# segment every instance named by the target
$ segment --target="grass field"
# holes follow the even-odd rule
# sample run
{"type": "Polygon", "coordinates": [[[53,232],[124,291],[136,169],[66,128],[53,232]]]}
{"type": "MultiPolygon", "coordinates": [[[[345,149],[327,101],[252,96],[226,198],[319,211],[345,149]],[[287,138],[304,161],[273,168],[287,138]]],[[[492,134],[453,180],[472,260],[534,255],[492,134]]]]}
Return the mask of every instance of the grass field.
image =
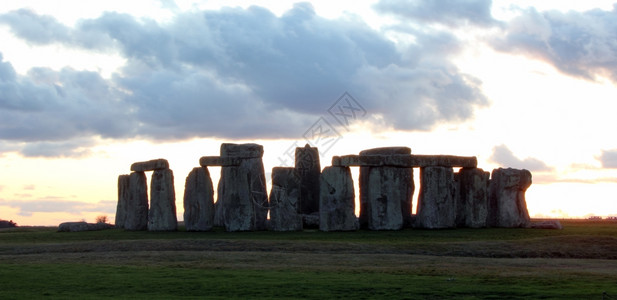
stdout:
{"type": "Polygon", "coordinates": [[[431,299],[617,299],[617,223],[603,222],[563,221],[564,230],[512,229],[409,230],[385,232],[360,231],[327,233],[314,231],[288,233],[266,232],[229,233],[219,230],[204,233],[180,232],[161,233],[114,230],[72,233],[58,233],[52,228],[17,228],[0,231],[0,299],[50,298],[221,298],[352,298],[431,299]]]}

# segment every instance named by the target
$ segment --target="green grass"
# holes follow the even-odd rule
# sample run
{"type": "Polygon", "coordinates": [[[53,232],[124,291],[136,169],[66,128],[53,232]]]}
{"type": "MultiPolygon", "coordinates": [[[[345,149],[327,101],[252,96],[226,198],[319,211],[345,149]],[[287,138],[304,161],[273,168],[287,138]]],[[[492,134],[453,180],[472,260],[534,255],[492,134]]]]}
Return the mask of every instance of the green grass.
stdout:
{"type": "Polygon", "coordinates": [[[603,295],[617,299],[617,223],[564,222],[564,230],[501,229],[411,230],[384,232],[363,231],[326,233],[317,231],[287,233],[267,232],[228,233],[218,229],[213,232],[130,232],[119,230],[71,233],[59,233],[49,228],[21,228],[0,231],[0,299],[48,298],[53,299],[82,298],[206,298],[221,299],[236,298],[251,299],[292,298],[486,299],[602,299],[603,295]]]}

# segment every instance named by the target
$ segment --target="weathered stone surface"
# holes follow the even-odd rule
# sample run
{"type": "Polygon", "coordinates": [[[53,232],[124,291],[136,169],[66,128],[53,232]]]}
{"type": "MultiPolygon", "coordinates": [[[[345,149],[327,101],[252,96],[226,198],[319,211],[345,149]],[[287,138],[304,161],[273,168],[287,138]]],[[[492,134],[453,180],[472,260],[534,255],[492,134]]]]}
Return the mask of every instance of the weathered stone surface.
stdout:
{"type": "Polygon", "coordinates": [[[408,147],[381,147],[379,148],[375,148],[364,150],[359,153],[359,155],[363,156],[370,155],[383,155],[387,156],[394,155],[410,155],[412,150],[408,147]]]}
{"type": "Polygon", "coordinates": [[[163,159],[153,159],[155,160],[151,160],[142,162],[137,162],[132,164],[130,170],[136,172],[141,172],[159,170],[169,169],[169,164],[167,160],[163,159]]]}
{"type": "Polygon", "coordinates": [[[345,156],[334,156],[332,160],[332,166],[386,166],[409,167],[423,167],[432,166],[455,167],[462,167],[475,168],[477,165],[477,157],[470,157],[446,155],[347,155],[345,156]]]}
{"type": "Polygon", "coordinates": [[[355,209],[353,181],[351,175],[350,169],[346,167],[325,167],[320,178],[320,230],[325,231],[349,231],[358,229],[358,223],[354,213],[355,209]]]}
{"type": "Polygon", "coordinates": [[[236,166],[240,165],[242,158],[234,157],[209,156],[204,156],[199,159],[200,166],[204,167],[213,166],[236,166]]]}
{"type": "Polygon", "coordinates": [[[489,173],[477,168],[462,168],[457,175],[457,214],[456,221],[457,227],[464,227],[477,228],[486,227],[486,223],[488,212],[488,201],[489,173]]]}
{"type": "Polygon", "coordinates": [[[298,231],[303,229],[302,216],[298,213],[300,202],[300,191],[301,183],[300,178],[297,174],[295,168],[287,167],[276,167],[272,169],[272,186],[269,203],[270,209],[270,229],[276,231],[298,231]]]}
{"type": "Polygon", "coordinates": [[[264,168],[263,163],[261,158],[250,158],[248,159],[243,159],[239,166],[230,166],[221,168],[221,177],[218,188],[218,199],[215,205],[215,226],[224,225],[227,231],[243,231],[266,230],[267,226],[266,222],[268,209],[268,201],[264,168]]]}
{"type": "Polygon", "coordinates": [[[173,231],[177,230],[177,222],[175,200],[174,180],[172,170],[167,169],[165,170],[155,170],[152,175],[151,180],[151,205],[148,216],[148,231],[173,231]]]}
{"type": "Polygon", "coordinates": [[[120,175],[118,178],[118,199],[116,212],[115,219],[115,226],[118,228],[124,228],[124,224],[126,217],[126,212],[128,203],[130,196],[130,186],[129,188],[130,180],[130,175],[120,175]]]}
{"type": "Polygon", "coordinates": [[[547,221],[532,222],[530,225],[531,228],[538,229],[553,229],[560,230],[564,228],[558,220],[545,220],[547,221]]]}
{"type": "Polygon", "coordinates": [[[417,208],[417,213],[415,222],[415,226],[421,228],[435,229],[444,228],[451,228],[455,227],[456,215],[455,188],[452,168],[436,166],[420,168],[420,189],[417,208]]]}
{"type": "Polygon", "coordinates": [[[319,212],[319,192],[320,187],[319,178],[321,171],[318,147],[311,147],[308,143],[304,147],[297,147],[295,151],[295,168],[296,172],[300,178],[300,205],[299,210],[301,214],[309,214],[319,212]]]}
{"type": "Polygon", "coordinates": [[[220,155],[223,157],[253,158],[259,158],[263,157],[263,146],[258,144],[250,143],[243,144],[223,143],[220,149],[220,155]]]}
{"type": "Polygon", "coordinates": [[[361,167],[360,172],[360,201],[361,205],[360,216],[360,224],[371,230],[398,230],[410,225],[411,215],[411,205],[414,188],[412,168],[390,167],[361,167]]]}
{"type": "Polygon", "coordinates": [[[88,223],[84,222],[65,222],[60,224],[58,228],[58,232],[73,232],[88,231],[88,223]]]}
{"type": "Polygon", "coordinates": [[[58,228],[58,232],[70,232],[91,231],[95,231],[114,228],[114,225],[109,224],[105,223],[96,223],[76,222],[65,222],[60,224],[58,228]]]}
{"type": "Polygon", "coordinates": [[[208,169],[204,167],[197,167],[192,170],[187,177],[185,183],[185,188],[183,201],[184,205],[184,218],[185,226],[187,231],[207,231],[211,230],[213,226],[214,212],[213,187],[211,178],[208,169]]]}
{"type": "Polygon", "coordinates": [[[147,182],[146,175],[142,172],[132,172],[129,177],[129,201],[127,201],[124,228],[127,230],[146,230],[148,226],[148,205],[147,182]]]}
{"type": "Polygon", "coordinates": [[[523,170],[508,168],[509,169],[500,168],[493,170],[489,187],[489,196],[488,225],[494,227],[525,227],[529,225],[530,221],[525,198],[525,193],[532,182],[532,174],[527,170],[523,170]]]}

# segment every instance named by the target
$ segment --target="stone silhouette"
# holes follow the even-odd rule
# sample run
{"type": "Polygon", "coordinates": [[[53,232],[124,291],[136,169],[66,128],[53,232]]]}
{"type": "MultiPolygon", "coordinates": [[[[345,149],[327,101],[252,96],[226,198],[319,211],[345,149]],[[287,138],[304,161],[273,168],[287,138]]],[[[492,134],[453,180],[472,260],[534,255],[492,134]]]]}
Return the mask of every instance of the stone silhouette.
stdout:
{"type": "MultiPolygon", "coordinates": [[[[368,228],[372,230],[397,230],[401,229],[406,225],[411,225],[411,214],[412,198],[414,189],[413,176],[413,170],[411,167],[389,166],[387,158],[377,166],[360,166],[360,226],[364,228],[368,228]]],[[[411,154],[411,149],[407,147],[387,147],[385,148],[378,148],[361,151],[360,156],[394,157],[398,156],[411,154]]]]}
{"type": "Polygon", "coordinates": [[[173,173],[169,168],[169,163],[164,159],[156,159],[143,162],[137,162],[131,165],[131,171],[134,171],[129,175],[120,175],[118,179],[118,201],[116,213],[116,227],[128,230],[140,230],[169,231],[177,229],[177,223],[175,203],[175,193],[173,181],[173,173]],[[153,170],[151,185],[151,207],[149,210],[146,176],[144,172],[153,170]]]}
{"type": "Polygon", "coordinates": [[[126,219],[127,209],[128,202],[130,198],[130,175],[120,175],[118,178],[118,200],[115,218],[115,226],[118,228],[124,228],[126,219]]]}
{"type": "Polygon", "coordinates": [[[134,172],[129,175],[129,198],[126,204],[126,208],[124,224],[124,229],[137,231],[142,230],[147,230],[148,226],[148,203],[147,180],[144,172],[134,172]]]}
{"type": "Polygon", "coordinates": [[[456,227],[456,204],[455,200],[456,194],[456,189],[454,184],[453,171],[451,167],[432,166],[428,167],[424,167],[420,169],[420,187],[415,224],[416,227],[429,229],[452,228],[456,227]]]}
{"type": "Polygon", "coordinates": [[[299,212],[302,214],[310,214],[319,212],[319,195],[320,185],[319,178],[321,171],[318,148],[306,144],[305,147],[297,147],[295,151],[295,170],[300,180],[300,203],[299,212]]]}
{"type": "Polygon", "coordinates": [[[204,167],[196,167],[190,172],[185,181],[184,201],[184,218],[185,226],[187,231],[209,231],[213,229],[214,211],[213,184],[208,169],[204,167]]]}
{"type": "Polygon", "coordinates": [[[301,192],[301,178],[297,173],[295,168],[283,167],[275,167],[272,171],[272,187],[270,195],[270,229],[276,231],[298,231],[303,229],[302,215],[298,213],[300,204],[301,192]]]}
{"type": "Polygon", "coordinates": [[[267,229],[266,221],[268,210],[268,200],[264,168],[262,160],[263,152],[263,146],[256,144],[238,144],[222,143],[220,153],[222,158],[232,158],[238,160],[238,165],[221,166],[221,177],[218,187],[218,198],[215,207],[215,225],[222,224],[227,231],[244,231],[263,230],[267,229]]]}
{"type": "Polygon", "coordinates": [[[489,178],[490,174],[478,168],[463,168],[456,174],[457,190],[457,206],[456,227],[462,227],[477,228],[486,227],[486,223],[488,215],[488,198],[489,178]]]}
{"type": "Polygon", "coordinates": [[[489,226],[496,227],[525,227],[530,225],[530,219],[526,205],[525,194],[532,182],[532,174],[527,170],[522,170],[510,168],[500,168],[492,170],[489,192],[489,206],[488,211],[489,215],[488,220],[489,226]]]}
{"type": "Polygon", "coordinates": [[[351,170],[347,167],[333,167],[325,167],[320,178],[320,230],[325,231],[348,231],[357,230],[359,226],[355,214],[355,210],[353,181],[351,175],[351,170]]]}

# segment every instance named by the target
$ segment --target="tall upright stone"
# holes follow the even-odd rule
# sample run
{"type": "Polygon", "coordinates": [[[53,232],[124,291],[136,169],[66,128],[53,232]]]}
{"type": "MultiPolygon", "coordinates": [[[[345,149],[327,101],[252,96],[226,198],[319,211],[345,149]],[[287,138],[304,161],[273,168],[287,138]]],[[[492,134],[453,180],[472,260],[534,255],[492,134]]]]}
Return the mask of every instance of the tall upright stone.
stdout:
{"type": "Polygon", "coordinates": [[[255,144],[236,144],[222,143],[221,148],[221,157],[231,157],[240,159],[239,165],[221,167],[221,177],[218,188],[218,197],[215,210],[215,225],[222,223],[228,231],[242,231],[267,230],[266,222],[268,210],[268,201],[264,168],[262,160],[263,152],[263,146],[255,144]]]}
{"type": "Polygon", "coordinates": [[[151,205],[148,216],[148,231],[173,231],[177,230],[177,222],[175,200],[175,196],[173,172],[169,169],[158,169],[153,172],[151,179],[151,205]]]}
{"type": "Polygon", "coordinates": [[[126,219],[127,207],[130,197],[130,175],[120,175],[118,178],[118,199],[116,212],[115,219],[115,228],[124,228],[125,221],[126,219]]]}
{"type": "Polygon", "coordinates": [[[186,179],[183,203],[184,203],[184,218],[185,226],[187,231],[210,231],[213,226],[214,211],[213,186],[211,178],[208,169],[204,167],[195,167],[189,174],[186,179]]]}
{"type": "Polygon", "coordinates": [[[298,231],[303,229],[302,216],[298,213],[300,201],[301,180],[297,173],[295,168],[285,167],[275,167],[272,171],[272,187],[270,195],[270,229],[276,231],[298,231]]]}
{"type": "Polygon", "coordinates": [[[462,168],[456,176],[457,180],[457,212],[456,223],[457,227],[462,227],[477,228],[486,227],[486,223],[488,214],[488,196],[489,178],[490,174],[478,168],[462,168]]]}
{"type": "Polygon", "coordinates": [[[129,198],[126,204],[126,212],[124,224],[124,228],[127,230],[147,230],[148,226],[148,202],[147,183],[147,179],[144,172],[132,172],[129,176],[129,198]]]}
{"type": "Polygon", "coordinates": [[[295,151],[295,169],[300,179],[300,203],[299,212],[302,214],[310,214],[319,212],[319,203],[320,185],[319,178],[321,171],[318,147],[311,147],[308,143],[303,147],[297,147],[295,151]]]}
{"type": "MultiPolygon", "coordinates": [[[[411,226],[411,215],[412,199],[414,190],[413,175],[413,170],[411,167],[389,166],[386,159],[378,166],[364,166],[360,167],[360,226],[364,228],[368,228],[372,230],[397,230],[407,226],[411,226]]],[[[377,148],[361,151],[359,156],[373,156],[390,157],[410,155],[411,149],[407,147],[386,147],[384,148],[377,148]]]]}
{"type": "Polygon", "coordinates": [[[530,223],[530,219],[526,204],[525,195],[526,191],[532,183],[532,175],[528,170],[522,169],[505,168],[493,169],[489,187],[489,196],[488,225],[494,227],[527,227],[530,223]]]}
{"type": "Polygon", "coordinates": [[[320,178],[320,230],[325,231],[350,231],[358,229],[358,223],[355,214],[355,197],[353,183],[349,167],[325,167],[320,178]]]}
{"type": "Polygon", "coordinates": [[[421,168],[420,173],[420,188],[415,226],[421,228],[433,229],[448,228],[454,228],[456,225],[456,190],[452,168],[448,167],[429,166],[421,168]]]}

